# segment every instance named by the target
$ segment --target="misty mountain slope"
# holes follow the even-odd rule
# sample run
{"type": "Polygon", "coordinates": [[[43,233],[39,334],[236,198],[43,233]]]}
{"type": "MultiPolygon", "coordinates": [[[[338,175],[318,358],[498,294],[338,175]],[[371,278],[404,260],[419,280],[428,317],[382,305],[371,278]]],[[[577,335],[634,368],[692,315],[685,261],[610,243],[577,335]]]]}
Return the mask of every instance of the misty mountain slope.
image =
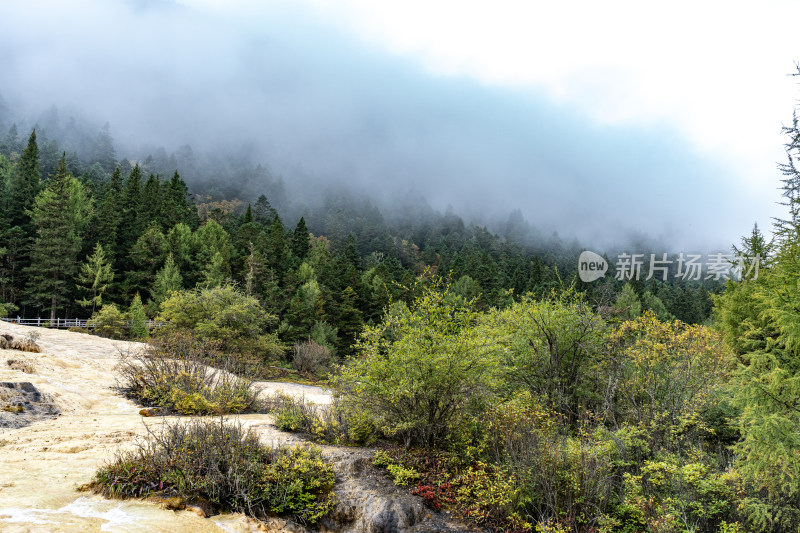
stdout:
{"type": "MultiPolygon", "coordinates": [[[[385,206],[410,189],[426,197],[437,210],[451,205],[467,218],[503,219],[516,208],[546,231],[577,237],[596,247],[637,232],[681,246],[707,247],[725,245],[746,230],[767,204],[725,157],[699,149],[670,121],[600,120],[590,112],[592,83],[578,105],[555,97],[540,86],[497,84],[458,72],[443,73],[407,54],[392,53],[348,29],[341,17],[303,3],[246,3],[222,7],[202,2],[133,2],[121,0],[63,5],[51,2],[7,6],[0,24],[0,69],[4,74],[0,90],[6,105],[0,107],[0,136],[15,123],[19,131],[29,131],[37,124],[70,153],[82,155],[95,149],[106,124],[119,152],[142,162],[151,154],[156,168],[174,156],[189,183],[228,189],[228,177],[216,172],[237,159],[268,166],[294,196],[332,186],[367,192],[385,206]],[[752,212],[743,220],[734,213],[752,212]]],[[[553,51],[525,50],[532,65],[553,51]]],[[[244,189],[246,197],[266,184],[250,183],[244,189]]],[[[587,73],[570,81],[581,85],[587,73]]]]}

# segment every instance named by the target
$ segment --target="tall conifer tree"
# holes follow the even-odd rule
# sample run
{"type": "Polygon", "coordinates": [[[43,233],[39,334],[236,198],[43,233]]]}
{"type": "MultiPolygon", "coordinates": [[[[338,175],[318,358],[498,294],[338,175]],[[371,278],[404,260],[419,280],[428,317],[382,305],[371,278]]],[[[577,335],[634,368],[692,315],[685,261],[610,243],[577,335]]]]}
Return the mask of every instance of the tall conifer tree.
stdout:
{"type": "Polygon", "coordinates": [[[30,214],[36,233],[31,252],[31,264],[28,270],[29,278],[28,295],[30,302],[43,308],[49,309],[51,320],[55,319],[57,310],[62,308],[67,300],[70,288],[69,283],[75,275],[78,254],[81,249],[83,235],[91,215],[92,208],[91,199],[87,196],[81,183],[66,171],[66,159],[65,154],[61,159],[57,173],[50,179],[46,187],[36,198],[30,214]]]}

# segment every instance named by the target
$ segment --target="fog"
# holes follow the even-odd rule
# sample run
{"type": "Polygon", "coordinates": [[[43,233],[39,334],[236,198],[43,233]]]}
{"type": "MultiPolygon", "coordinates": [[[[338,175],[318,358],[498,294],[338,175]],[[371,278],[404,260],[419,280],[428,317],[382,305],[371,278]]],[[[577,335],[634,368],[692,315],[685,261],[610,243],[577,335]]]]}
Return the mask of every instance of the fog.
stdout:
{"type": "Polygon", "coordinates": [[[108,121],[119,156],[162,145],[170,152],[187,143],[197,152],[245,154],[254,162],[268,165],[294,194],[313,197],[323,185],[341,185],[370,194],[389,207],[399,195],[423,195],[436,210],[451,207],[468,220],[487,223],[501,221],[518,208],[532,225],[596,248],[631,238],[658,240],[671,248],[708,251],[726,249],[757,221],[766,226],[763,205],[752,206],[752,192],[733,186],[736,171],[723,155],[702,155],[667,124],[615,127],[599,125],[564,103],[556,103],[538,90],[484,85],[473,77],[436,75],[412,59],[391,54],[357,38],[310,8],[271,3],[264,7],[209,10],[167,2],[82,1],[70,2],[4,2],[0,8],[0,91],[14,120],[30,126],[54,104],[62,120],[77,115],[98,129],[108,121]]]}

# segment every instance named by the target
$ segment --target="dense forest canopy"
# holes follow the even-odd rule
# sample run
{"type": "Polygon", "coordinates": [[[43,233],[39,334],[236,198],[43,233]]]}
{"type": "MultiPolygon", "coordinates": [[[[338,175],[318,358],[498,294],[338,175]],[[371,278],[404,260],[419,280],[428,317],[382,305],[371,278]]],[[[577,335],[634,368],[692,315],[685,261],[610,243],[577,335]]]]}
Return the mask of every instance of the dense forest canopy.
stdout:
{"type": "Polygon", "coordinates": [[[484,308],[506,305],[527,292],[539,293],[576,280],[598,306],[612,307],[627,281],[629,286],[623,298],[641,300],[645,307],[695,324],[707,320],[711,309],[710,295],[723,286],[720,280],[675,275],[680,266],[673,260],[669,275],[648,277],[647,260],[651,252],[668,252],[651,243],[630,243],[629,251],[640,253],[644,264],[640,276],[613,275],[590,285],[576,279],[581,243],[562,241],[557,234],[544,235],[517,210],[494,228],[469,223],[453,211],[437,212],[420,196],[412,192],[395,202],[395,209],[382,208],[374,198],[332,187],[313,195],[299,194],[264,164],[253,164],[244,159],[197,154],[187,145],[171,153],[160,147],[138,159],[119,155],[107,124],[94,134],[71,118],[64,125],[53,107],[31,131],[22,133],[13,122],[0,141],[0,185],[3,191],[0,296],[8,311],[27,317],[85,317],[112,303],[126,308],[138,293],[152,317],[171,291],[235,283],[262,301],[280,319],[282,340],[293,342],[317,332],[316,338],[346,354],[362,324],[377,320],[387,302],[410,297],[404,286],[421,274],[448,276],[466,297],[479,296],[484,308]]]}

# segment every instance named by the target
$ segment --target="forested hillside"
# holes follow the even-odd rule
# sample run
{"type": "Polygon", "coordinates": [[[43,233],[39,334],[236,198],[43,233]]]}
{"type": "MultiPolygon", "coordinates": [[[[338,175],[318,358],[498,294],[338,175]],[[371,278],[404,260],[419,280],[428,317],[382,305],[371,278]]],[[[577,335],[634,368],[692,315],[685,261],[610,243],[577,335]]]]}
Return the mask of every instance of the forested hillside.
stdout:
{"type": "MultiPolygon", "coordinates": [[[[409,301],[411,284],[419,275],[449,277],[456,292],[470,298],[479,296],[480,309],[507,305],[526,293],[542,294],[553,287],[577,282],[597,308],[615,305],[624,283],[612,277],[594,284],[583,284],[575,277],[580,243],[566,243],[554,234],[546,238],[517,211],[495,228],[466,223],[456,212],[436,213],[423,198],[410,193],[388,210],[366,195],[330,188],[299,194],[261,164],[251,164],[244,158],[221,158],[195,153],[187,145],[169,154],[162,147],[138,159],[118,155],[107,126],[93,136],[72,120],[62,127],[54,108],[41,119],[56,133],[52,136],[40,125],[23,136],[13,123],[0,142],[0,295],[5,313],[27,317],[87,317],[112,303],[125,312],[139,294],[147,315],[153,318],[172,291],[232,283],[259,300],[274,319],[274,328],[287,347],[300,340],[312,338],[345,356],[363,325],[376,321],[389,301],[409,301]]],[[[633,279],[620,304],[627,309],[630,298],[662,313],[694,324],[707,320],[711,307],[710,295],[720,283],[654,279],[647,281],[633,279]]]]}

